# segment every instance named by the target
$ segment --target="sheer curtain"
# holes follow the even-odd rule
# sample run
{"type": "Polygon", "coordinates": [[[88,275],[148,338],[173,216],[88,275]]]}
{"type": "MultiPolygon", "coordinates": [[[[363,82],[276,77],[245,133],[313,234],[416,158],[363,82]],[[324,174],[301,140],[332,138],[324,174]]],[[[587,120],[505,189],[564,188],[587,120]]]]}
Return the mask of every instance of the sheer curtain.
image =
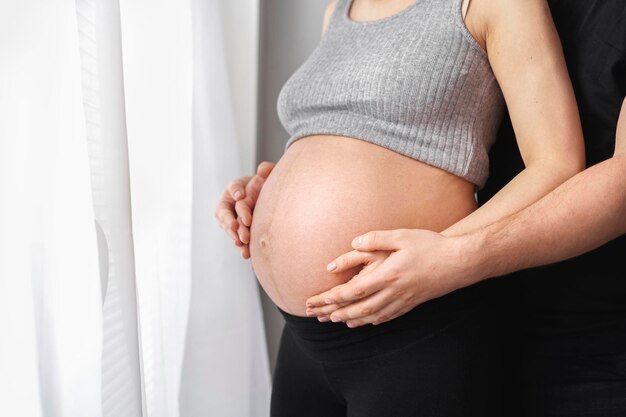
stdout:
{"type": "MultiPolygon", "coordinates": [[[[222,17],[225,1],[129,0],[55,0],[0,2],[0,330],[0,416],[267,416],[270,386],[261,309],[253,273],[211,215],[222,188],[232,177],[252,172],[254,108],[242,109],[235,105],[249,99],[256,102],[256,84],[240,83],[236,76],[256,77],[256,69],[232,71],[233,54],[256,64],[257,29],[234,50],[222,17]]],[[[244,16],[258,13],[258,0],[238,0],[244,16]]]]}

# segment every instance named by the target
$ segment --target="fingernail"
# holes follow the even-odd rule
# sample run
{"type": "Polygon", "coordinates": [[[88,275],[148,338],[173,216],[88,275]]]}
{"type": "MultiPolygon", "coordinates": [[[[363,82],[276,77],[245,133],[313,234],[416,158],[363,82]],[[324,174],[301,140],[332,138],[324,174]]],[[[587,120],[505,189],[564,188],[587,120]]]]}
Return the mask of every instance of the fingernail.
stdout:
{"type": "Polygon", "coordinates": [[[360,246],[362,243],[362,236],[359,236],[353,240],[353,246],[356,247],[360,246]]]}
{"type": "Polygon", "coordinates": [[[237,190],[234,194],[234,198],[237,199],[238,199],[242,196],[242,192],[239,190],[237,190]]]}
{"type": "Polygon", "coordinates": [[[331,316],[330,318],[332,322],[337,322],[341,321],[341,319],[337,317],[333,317],[331,316]]]}
{"type": "Polygon", "coordinates": [[[318,316],[318,321],[321,322],[327,322],[329,321],[329,317],[327,316],[320,316],[319,318],[318,316]]]}
{"type": "Polygon", "coordinates": [[[334,304],[334,300],[330,298],[327,298],[323,301],[327,304],[334,304]]]}
{"type": "Polygon", "coordinates": [[[335,262],[331,262],[331,263],[327,265],[327,270],[329,271],[333,271],[337,267],[335,262]]]}
{"type": "Polygon", "coordinates": [[[316,314],[311,310],[306,310],[306,315],[310,317],[310,316],[314,316],[316,314]]]}

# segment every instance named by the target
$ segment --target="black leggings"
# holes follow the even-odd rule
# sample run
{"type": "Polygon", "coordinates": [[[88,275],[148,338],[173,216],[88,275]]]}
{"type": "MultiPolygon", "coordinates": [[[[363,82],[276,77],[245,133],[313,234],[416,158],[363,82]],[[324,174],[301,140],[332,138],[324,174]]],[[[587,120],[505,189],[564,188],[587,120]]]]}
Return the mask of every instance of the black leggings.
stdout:
{"type": "Polygon", "coordinates": [[[565,311],[551,312],[521,309],[503,314],[499,317],[504,323],[501,329],[504,358],[504,368],[510,377],[505,380],[504,393],[506,416],[514,417],[626,417],[626,312],[619,311],[571,312],[565,311]]]}
{"type": "Polygon", "coordinates": [[[460,417],[472,416],[489,417],[501,416],[501,359],[493,330],[493,314],[489,310],[459,304],[455,293],[440,299],[426,303],[391,321],[377,325],[368,325],[350,329],[344,323],[320,322],[315,318],[293,316],[279,309],[286,321],[281,339],[273,381],[271,405],[271,417],[367,417],[405,416],[460,417]]]}

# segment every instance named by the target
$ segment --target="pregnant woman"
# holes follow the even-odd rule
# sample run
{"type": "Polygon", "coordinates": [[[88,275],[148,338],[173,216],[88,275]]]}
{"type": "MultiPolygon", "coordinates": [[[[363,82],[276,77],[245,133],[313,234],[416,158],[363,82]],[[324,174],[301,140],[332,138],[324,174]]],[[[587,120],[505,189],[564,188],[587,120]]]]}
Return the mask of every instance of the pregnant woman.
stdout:
{"type": "Polygon", "coordinates": [[[274,374],[271,414],[275,417],[499,416],[498,351],[492,340],[488,287],[475,285],[418,306],[395,319],[379,324],[352,328],[306,315],[306,299],[353,278],[394,253],[376,251],[367,267],[329,274],[325,264],[350,249],[353,237],[374,230],[414,228],[463,233],[513,213],[530,204],[583,168],[584,154],[579,116],[557,36],[545,0],[445,0],[333,0],[326,9],[321,40],[310,56],[284,84],[278,98],[278,116],[290,135],[282,157],[265,177],[246,177],[239,182],[248,184],[248,208],[226,195],[214,214],[249,258],[259,282],[286,319],[274,374]],[[477,210],[475,191],[484,185],[488,172],[488,155],[506,102],[526,168],[489,202],[477,210]]]}

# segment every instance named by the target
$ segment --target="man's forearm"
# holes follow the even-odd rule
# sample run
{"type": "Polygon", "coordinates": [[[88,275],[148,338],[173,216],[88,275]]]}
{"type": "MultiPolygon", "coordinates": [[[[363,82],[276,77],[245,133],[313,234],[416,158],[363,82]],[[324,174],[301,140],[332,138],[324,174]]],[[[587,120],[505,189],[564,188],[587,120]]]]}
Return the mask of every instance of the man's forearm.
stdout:
{"type": "Polygon", "coordinates": [[[559,185],[580,171],[570,167],[565,168],[563,163],[558,164],[540,163],[535,166],[524,169],[495,195],[473,212],[441,232],[445,236],[456,236],[471,233],[510,215],[522,210],[552,191],[559,185]]]}
{"type": "Polygon", "coordinates": [[[576,256],[591,250],[621,235],[626,233],[626,155],[622,154],[591,167],[571,178],[540,200],[519,212],[463,237],[474,253],[476,275],[478,280],[506,274],[517,270],[556,262],[576,256]]]}

